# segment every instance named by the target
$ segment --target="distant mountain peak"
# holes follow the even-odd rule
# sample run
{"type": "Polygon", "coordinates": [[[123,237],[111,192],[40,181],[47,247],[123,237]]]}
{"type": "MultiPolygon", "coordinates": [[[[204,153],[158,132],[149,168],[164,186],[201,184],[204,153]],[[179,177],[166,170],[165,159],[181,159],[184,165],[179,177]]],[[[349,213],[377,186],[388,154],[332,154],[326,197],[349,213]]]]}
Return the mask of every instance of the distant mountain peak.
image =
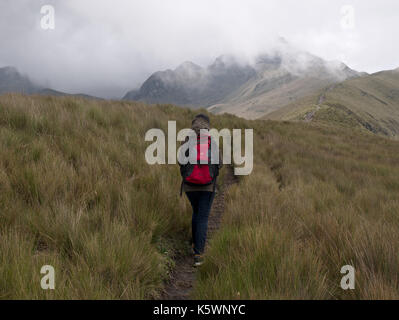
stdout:
{"type": "Polygon", "coordinates": [[[0,72],[10,74],[19,74],[18,70],[16,70],[18,69],[12,66],[6,66],[1,68],[0,67],[0,72]]]}
{"type": "Polygon", "coordinates": [[[36,92],[40,87],[31,82],[29,78],[20,74],[16,67],[11,66],[7,66],[0,69],[0,93],[13,92],[17,92],[29,94],[36,92]]]}
{"type": "Polygon", "coordinates": [[[173,72],[174,74],[170,76],[173,77],[175,76],[180,77],[181,81],[195,81],[202,76],[203,72],[203,68],[196,64],[190,61],[186,61],[178,66],[173,72]]]}
{"type": "Polygon", "coordinates": [[[276,68],[280,67],[282,63],[282,56],[275,53],[274,54],[264,53],[266,54],[261,54],[256,57],[255,62],[255,67],[258,69],[263,69],[268,68],[268,69],[272,68],[276,68]]]}
{"type": "Polygon", "coordinates": [[[202,67],[190,61],[186,61],[182,63],[173,71],[180,72],[178,71],[193,70],[202,70],[202,67]]]}
{"type": "Polygon", "coordinates": [[[273,49],[259,55],[252,60],[248,60],[243,57],[229,54],[219,55],[208,67],[203,68],[190,61],[185,61],[175,69],[155,72],[145,81],[139,89],[130,91],[125,95],[124,99],[144,101],[150,103],[171,103],[196,108],[218,106],[211,109],[216,112],[228,112],[251,118],[257,118],[294,100],[315,91],[319,90],[326,85],[342,81],[348,78],[359,76],[359,73],[351,69],[341,62],[329,62],[308,52],[295,48],[284,39],[281,39],[273,49]]]}
{"type": "Polygon", "coordinates": [[[12,93],[35,94],[43,95],[62,96],[76,96],[95,99],[101,99],[96,97],[84,94],[70,94],[49,88],[45,88],[31,81],[28,77],[21,74],[18,69],[12,66],[7,66],[0,69],[0,94],[5,93],[12,93]]]}
{"type": "Polygon", "coordinates": [[[225,54],[217,57],[213,63],[207,68],[210,69],[221,69],[228,68],[232,66],[235,66],[240,65],[240,64],[236,56],[227,54],[225,54]]]}

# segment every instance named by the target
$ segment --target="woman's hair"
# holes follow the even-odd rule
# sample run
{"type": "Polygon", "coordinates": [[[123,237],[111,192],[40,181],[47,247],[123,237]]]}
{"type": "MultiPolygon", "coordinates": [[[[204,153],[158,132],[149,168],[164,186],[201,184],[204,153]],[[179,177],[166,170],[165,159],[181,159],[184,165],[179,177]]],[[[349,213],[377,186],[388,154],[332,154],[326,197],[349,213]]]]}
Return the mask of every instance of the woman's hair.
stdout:
{"type": "Polygon", "coordinates": [[[210,124],[210,120],[208,116],[204,114],[200,114],[196,115],[192,121],[192,125],[197,119],[202,119],[206,121],[209,125],[210,124]]]}

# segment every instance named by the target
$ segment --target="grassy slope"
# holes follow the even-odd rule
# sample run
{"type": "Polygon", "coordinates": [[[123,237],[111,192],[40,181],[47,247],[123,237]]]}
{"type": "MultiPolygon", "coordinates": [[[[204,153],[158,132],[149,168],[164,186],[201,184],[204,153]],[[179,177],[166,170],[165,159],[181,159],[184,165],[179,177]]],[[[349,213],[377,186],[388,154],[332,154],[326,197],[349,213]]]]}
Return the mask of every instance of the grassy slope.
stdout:
{"type": "Polygon", "coordinates": [[[220,103],[209,108],[213,112],[219,114],[226,112],[248,119],[258,119],[283,107],[292,102],[290,101],[296,101],[311,94],[318,91],[333,81],[319,79],[310,77],[306,78],[291,79],[287,80],[283,76],[280,80],[277,76],[276,80],[259,81],[258,79],[246,84],[234,92],[220,103]]]}
{"type": "Polygon", "coordinates": [[[242,179],[240,184],[233,187],[227,200],[227,209],[220,233],[213,239],[205,264],[201,270],[195,293],[195,298],[220,299],[242,299],[287,298],[292,299],[399,298],[399,280],[396,273],[399,268],[399,195],[399,143],[358,130],[315,124],[256,121],[252,123],[255,129],[255,168],[251,175],[242,179]],[[340,288],[340,268],[348,263],[356,268],[356,291],[345,291],[340,288]]]}
{"type": "MultiPolygon", "coordinates": [[[[182,248],[189,236],[190,212],[187,200],[178,196],[180,178],[177,166],[149,166],[144,162],[145,132],[154,127],[166,129],[168,120],[177,120],[179,128],[187,127],[194,114],[191,110],[167,106],[152,107],[135,103],[99,101],[68,97],[25,97],[17,95],[0,96],[0,298],[146,298],[157,297],[171,265],[173,252],[182,248]],[[45,291],[40,288],[40,267],[45,264],[54,265],[56,272],[56,291],[45,291]]],[[[399,143],[356,130],[319,123],[310,124],[280,122],[248,121],[228,115],[211,117],[215,128],[255,128],[255,170],[230,191],[221,232],[213,239],[195,289],[194,298],[398,298],[399,240],[399,199],[399,143]],[[357,289],[352,293],[338,289],[341,266],[348,263],[354,265],[357,271],[357,289]]]]}
{"type": "Polygon", "coordinates": [[[303,119],[305,114],[315,109],[318,103],[320,95],[323,93],[324,89],[315,92],[314,94],[298,99],[293,102],[286,105],[268,114],[261,119],[265,120],[292,120],[303,119]]]}
{"type": "Polygon", "coordinates": [[[154,127],[166,128],[168,118],[176,119],[182,126],[192,115],[190,111],[167,107],[163,109],[134,103],[104,102],[74,98],[37,97],[33,98],[14,95],[0,97],[0,298],[148,298],[157,295],[170,263],[170,249],[176,247],[173,242],[183,235],[187,239],[190,222],[188,204],[180,200],[178,192],[180,180],[177,166],[149,166],[145,163],[144,152],[147,145],[143,137],[147,130],[154,127]],[[56,272],[56,290],[49,292],[40,289],[40,267],[45,264],[54,265],[56,272]]]}
{"type": "MultiPolygon", "coordinates": [[[[355,125],[376,133],[389,136],[399,136],[399,70],[392,71],[385,71],[345,81],[337,85],[333,89],[326,91],[324,101],[322,102],[320,110],[315,113],[314,120],[342,123],[344,119],[351,126],[355,125]]],[[[265,117],[269,119],[303,119],[304,115],[308,112],[315,109],[320,95],[316,95],[301,99],[295,103],[288,105],[281,109],[265,117]]]]}

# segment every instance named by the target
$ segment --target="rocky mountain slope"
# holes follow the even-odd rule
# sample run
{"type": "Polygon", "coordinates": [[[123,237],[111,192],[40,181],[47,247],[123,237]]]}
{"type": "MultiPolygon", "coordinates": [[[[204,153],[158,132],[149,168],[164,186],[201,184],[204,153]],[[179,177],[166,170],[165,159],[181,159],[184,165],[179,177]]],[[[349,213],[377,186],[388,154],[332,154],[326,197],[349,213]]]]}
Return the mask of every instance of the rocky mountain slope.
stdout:
{"type": "Polygon", "coordinates": [[[29,77],[22,74],[14,67],[10,66],[0,68],[0,94],[7,93],[39,94],[40,95],[63,96],[76,96],[88,98],[99,99],[99,98],[92,96],[80,93],[76,94],[70,94],[60,91],[55,90],[50,88],[46,88],[39,85],[30,80],[29,77]]]}
{"type": "Polygon", "coordinates": [[[173,70],[169,70],[156,72],[148,78],[138,90],[134,90],[127,93],[124,98],[126,100],[133,100],[144,101],[150,103],[171,103],[193,107],[202,107],[209,106],[218,102],[252,78],[256,73],[252,66],[240,64],[233,56],[219,56],[216,61],[205,69],[191,62],[185,62],[173,70]]]}
{"type": "Polygon", "coordinates": [[[315,92],[330,84],[339,82],[349,78],[361,76],[360,73],[339,62],[329,62],[306,52],[294,49],[286,43],[266,54],[259,55],[252,61],[244,62],[232,56],[220,56],[208,68],[203,68],[191,62],[185,62],[173,70],[159,71],[150,76],[138,90],[132,90],[125,95],[124,100],[144,101],[150,103],[171,103],[195,108],[207,106],[212,113],[231,113],[247,118],[259,118],[284,106],[297,99],[315,92]]]}
{"type": "Polygon", "coordinates": [[[39,86],[35,85],[29,78],[19,73],[17,69],[13,67],[8,66],[6,67],[0,68],[0,94],[8,92],[16,92],[29,94],[34,93],[40,90],[39,86]]]}
{"type": "Polygon", "coordinates": [[[344,64],[337,62],[329,62],[305,52],[288,53],[280,52],[275,52],[274,55],[264,55],[257,58],[255,66],[256,76],[252,78],[239,88],[226,97],[218,104],[210,107],[209,110],[216,113],[221,113],[226,112],[238,115],[246,118],[255,119],[261,117],[303,97],[315,92],[328,85],[342,81],[346,79],[361,75],[344,64]]]}

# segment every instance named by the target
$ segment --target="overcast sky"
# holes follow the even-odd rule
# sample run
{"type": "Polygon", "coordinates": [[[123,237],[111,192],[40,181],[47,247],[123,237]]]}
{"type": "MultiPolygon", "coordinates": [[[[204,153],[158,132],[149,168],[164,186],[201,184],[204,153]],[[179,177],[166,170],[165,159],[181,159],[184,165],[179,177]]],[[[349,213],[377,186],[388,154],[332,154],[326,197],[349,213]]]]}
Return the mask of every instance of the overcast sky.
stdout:
{"type": "Polygon", "coordinates": [[[260,52],[267,51],[277,37],[283,37],[294,45],[329,60],[341,60],[357,71],[373,72],[399,67],[399,1],[393,0],[214,0],[0,0],[0,67],[10,65],[44,85],[67,92],[82,92],[99,96],[119,98],[128,90],[137,87],[154,71],[175,67],[182,62],[189,60],[206,67],[220,54],[237,54],[250,57],[260,52]],[[41,26],[41,9],[42,5],[52,5],[55,10],[55,30],[43,30],[41,26]]]}

